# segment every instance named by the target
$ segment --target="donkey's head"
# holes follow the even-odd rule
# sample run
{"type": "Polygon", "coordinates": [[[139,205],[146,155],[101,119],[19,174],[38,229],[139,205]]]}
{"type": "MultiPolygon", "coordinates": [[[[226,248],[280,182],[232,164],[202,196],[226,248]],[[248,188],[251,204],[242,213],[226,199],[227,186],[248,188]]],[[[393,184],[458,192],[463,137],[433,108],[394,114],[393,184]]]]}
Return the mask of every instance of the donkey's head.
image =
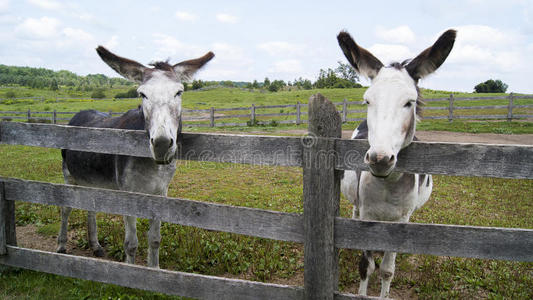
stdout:
{"type": "Polygon", "coordinates": [[[100,45],[96,50],[100,57],[114,70],[127,79],[139,83],[138,92],[142,98],[142,107],[146,129],[150,139],[150,149],[155,162],[161,164],[168,164],[173,160],[177,147],[177,139],[181,129],[181,96],[184,90],[183,82],[190,80],[194,74],[198,70],[215,56],[211,51],[199,58],[185,61],[172,65],[165,62],[159,62],[152,64],[153,68],[147,67],[135,61],[117,56],[100,45]]]}
{"type": "Polygon", "coordinates": [[[368,139],[370,148],[365,155],[364,161],[369,167],[374,176],[387,177],[393,170],[396,164],[398,152],[412,142],[414,136],[417,118],[420,113],[421,99],[417,85],[419,79],[431,74],[445,61],[453,46],[456,35],[456,30],[448,30],[430,47],[425,50],[412,60],[407,60],[402,63],[394,63],[386,67],[367,50],[357,45],[350,35],[346,32],[340,32],[337,37],[339,44],[347,59],[357,72],[371,80],[371,84],[363,96],[367,107],[368,139]]]}

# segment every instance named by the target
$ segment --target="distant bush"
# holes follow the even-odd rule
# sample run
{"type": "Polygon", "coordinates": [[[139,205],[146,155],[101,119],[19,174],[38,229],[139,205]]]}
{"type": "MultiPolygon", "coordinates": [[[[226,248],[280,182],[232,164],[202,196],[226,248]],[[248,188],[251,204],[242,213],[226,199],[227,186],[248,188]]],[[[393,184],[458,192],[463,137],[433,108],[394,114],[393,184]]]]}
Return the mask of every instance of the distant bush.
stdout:
{"type": "Polygon", "coordinates": [[[96,99],[102,99],[106,97],[106,96],[103,90],[99,89],[96,90],[91,93],[91,98],[96,99]]]}
{"type": "Polygon", "coordinates": [[[119,93],[114,96],[114,98],[137,98],[138,96],[137,89],[135,88],[131,88],[133,89],[129,89],[127,92],[121,93],[119,93]]]}
{"type": "Polygon", "coordinates": [[[475,86],[474,89],[476,93],[505,93],[508,87],[508,85],[504,83],[500,80],[494,80],[490,79],[486,81],[475,86]]]}
{"type": "Polygon", "coordinates": [[[41,118],[31,118],[26,122],[29,123],[51,123],[53,122],[49,119],[41,118]]]}
{"type": "Polygon", "coordinates": [[[14,98],[16,97],[16,93],[12,90],[10,90],[6,92],[5,95],[6,98],[14,98]]]}

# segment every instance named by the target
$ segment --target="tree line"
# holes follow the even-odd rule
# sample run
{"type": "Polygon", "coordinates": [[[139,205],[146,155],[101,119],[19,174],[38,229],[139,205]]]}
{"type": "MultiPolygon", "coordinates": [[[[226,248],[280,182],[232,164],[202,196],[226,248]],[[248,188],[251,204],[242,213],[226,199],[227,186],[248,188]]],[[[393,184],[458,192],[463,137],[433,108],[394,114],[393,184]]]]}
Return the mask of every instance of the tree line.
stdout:
{"type": "Polygon", "coordinates": [[[42,68],[23,67],[0,65],[0,85],[15,85],[24,86],[32,88],[57,90],[61,87],[64,87],[80,91],[92,91],[101,88],[110,88],[118,86],[130,86],[134,84],[121,78],[108,77],[102,74],[90,74],[85,76],[81,76],[69,71],[64,70],[58,71],[42,68]]]}
{"type": "MultiPolygon", "coordinates": [[[[95,98],[104,97],[102,89],[111,88],[119,86],[133,86],[130,90],[124,93],[118,93],[114,98],[133,98],[138,96],[133,83],[125,79],[116,77],[108,77],[102,74],[92,74],[81,76],[66,70],[57,71],[41,68],[10,66],[0,64],[0,85],[17,85],[40,89],[57,90],[61,87],[78,91],[93,92],[95,98]]],[[[336,68],[320,69],[315,82],[300,77],[292,81],[276,80],[271,80],[267,77],[262,81],[255,80],[251,82],[217,81],[211,81],[195,80],[185,85],[185,90],[197,90],[212,86],[233,87],[264,90],[274,92],[282,90],[324,88],[354,88],[361,87],[358,75],[350,65],[339,61],[336,68]]],[[[491,79],[474,86],[475,92],[480,93],[499,92],[504,94],[507,89],[508,85],[499,80],[491,79]]]]}

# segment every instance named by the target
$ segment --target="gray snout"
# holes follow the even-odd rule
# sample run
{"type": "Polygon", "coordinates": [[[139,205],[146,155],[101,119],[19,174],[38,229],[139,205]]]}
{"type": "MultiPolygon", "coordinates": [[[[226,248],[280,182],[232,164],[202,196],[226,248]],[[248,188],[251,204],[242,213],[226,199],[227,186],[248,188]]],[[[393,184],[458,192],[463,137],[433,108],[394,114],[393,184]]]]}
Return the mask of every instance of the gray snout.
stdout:
{"type": "Polygon", "coordinates": [[[165,137],[164,136],[160,136],[155,138],[151,138],[151,143],[153,151],[154,156],[154,160],[159,164],[167,164],[171,162],[174,155],[174,153],[170,153],[174,145],[174,139],[165,137]]]}
{"type": "Polygon", "coordinates": [[[389,175],[395,167],[396,159],[395,155],[391,154],[387,154],[368,151],[365,156],[364,161],[369,166],[371,173],[375,176],[381,177],[385,177],[389,175]]]}

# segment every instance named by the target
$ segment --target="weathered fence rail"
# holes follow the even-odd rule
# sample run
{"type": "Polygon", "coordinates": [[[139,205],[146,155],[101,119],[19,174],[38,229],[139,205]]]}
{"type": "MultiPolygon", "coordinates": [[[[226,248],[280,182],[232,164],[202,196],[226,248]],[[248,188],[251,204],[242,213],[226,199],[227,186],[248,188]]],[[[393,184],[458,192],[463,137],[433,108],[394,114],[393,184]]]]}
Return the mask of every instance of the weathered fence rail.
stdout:
{"type": "MultiPolygon", "coordinates": [[[[337,292],[338,266],[338,248],[365,249],[506,260],[533,261],[533,229],[499,228],[407,223],[371,222],[338,217],[339,193],[339,177],[341,170],[363,168],[362,158],[368,147],[367,141],[339,139],[341,117],[334,112],[334,107],[321,97],[315,97],[310,108],[310,136],[302,137],[249,136],[218,134],[183,134],[180,139],[179,159],[284,166],[298,166],[304,169],[304,214],[278,212],[135,193],[7,178],[0,178],[0,264],[172,294],[209,299],[317,299],[369,299],[337,292]],[[304,287],[288,286],[161,270],[100,260],[18,248],[14,231],[14,201],[66,206],[75,208],[148,218],[159,218],[163,221],[178,224],[304,244],[304,287]],[[109,270],[102,276],[101,269],[109,270]]],[[[533,147],[474,144],[456,144],[416,142],[400,153],[398,169],[402,171],[457,175],[514,178],[533,178],[533,147]]],[[[139,131],[72,127],[60,125],[0,122],[0,143],[5,144],[58,148],[149,157],[150,153],[145,132],[139,131]]]]}
{"type": "MultiPolygon", "coordinates": [[[[201,127],[242,126],[260,124],[267,124],[271,122],[281,124],[302,124],[308,122],[307,109],[308,104],[299,103],[286,105],[267,105],[259,106],[253,105],[249,107],[197,109],[183,109],[183,121],[186,126],[201,127]],[[271,112],[276,108],[292,110],[281,112],[271,112]],[[230,122],[221,121],[225,119],[230,122]]],[[[471,97],[454,97],[452,93],[449,97],[425,99],[425,102],[448,102],[448,106],[425,106],[423,110],[432,111],[449,111],[444,115],[430,115],[423,118],[428,119],[447,119],[451,122],[455,119],[499,119],[511,121],[515,119],[533,118],[533,113],[529,110],[524,113],[515,113],[518,109],[533,109],[533,104],[514,104],[515,99],[533,99],[533,95],[515,95],[511,93],[510,96],[471,97]],[[506,105],[477,105],[469,106],[457,105],[457,102],[466,101],[479,101],[482,100],[504,100],[506,105]],[[464,114],[471,110],[497,110],[500,114],[464,114]]],[[[77,112],[66,112],[50,111],[42,112],[27,110],[29,111],[0,111],[0,120],[22,120],[40,122],[49,122],[55,124],[71,120],[67,117],[58,117],[58,115],[72,115],[77,112]]],[[[365,109],[348,109],[352,106],[361,105],[361,101],[344,101],[334,103],[339,109],[342,122],[359,121],[364,120],[365,109]]],[[[124,112],[110,112],[111,115],[120,115],[124,112]]]]}

